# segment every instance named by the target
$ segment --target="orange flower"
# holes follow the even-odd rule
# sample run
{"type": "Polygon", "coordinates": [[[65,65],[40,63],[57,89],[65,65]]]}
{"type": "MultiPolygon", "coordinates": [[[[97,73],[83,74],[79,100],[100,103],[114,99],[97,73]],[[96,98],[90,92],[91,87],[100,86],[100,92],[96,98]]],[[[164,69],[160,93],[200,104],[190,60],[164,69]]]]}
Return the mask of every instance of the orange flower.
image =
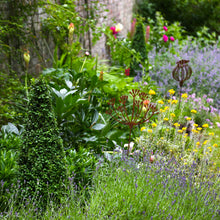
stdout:
{"type": "Polygon", "coordinates": [[[148,106],[150,102],[149,100],[144,100],[143,103],[145,107],[149,107],[148,106]]]}

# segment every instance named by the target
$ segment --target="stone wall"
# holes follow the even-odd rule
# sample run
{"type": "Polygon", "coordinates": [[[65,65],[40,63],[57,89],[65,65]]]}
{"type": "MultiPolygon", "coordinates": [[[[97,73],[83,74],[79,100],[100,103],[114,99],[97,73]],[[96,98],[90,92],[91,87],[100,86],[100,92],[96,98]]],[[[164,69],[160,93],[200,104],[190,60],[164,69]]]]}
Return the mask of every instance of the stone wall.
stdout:
{"type": "MultiPolygon", "coordinates": [[[[36,40],[33,40],[33,43],[36,48],[38,48],[38,54],[33,51],[30,65],[32,68],[29,72],[38,73],[41,71],[41,66],[46,67],[50,67],[51,65],[52,54],[54,50],[54,45],[51,38],[47,39],[40,39],[41,23],[40,24],[41,19],[47,15],[43,14],[42,10],[38,9],[31,18],[28,19],[27,25],[31,26],[31,30],[33,30],[36,40]],[[39,56],[41,58],[39,61],[39,56]]],[[[112,26],[117,23],[121,23],[124,27],[120,34],[122,36],[126,36],[131,26],[132,13],[135,0],[100,0],[98,5],[105,4],[104,9],[108,9],[108,11],[104,11],[100,16],[97,26],[102,26],[103,23],[108,26],[112,26]],[[106,16],[106,19],[103,18],[106,16]]],[[[102,59],[108,58],[108,52],[106,48],[106,36],[103,34],[99,41],[94,45],[92,45],[92,35],[91,30],[82,37],[81,41],[83,48],[91,52],[93,56],[97,55],[102,59]]],[[[0,55],[0,68],[5,69],[8,62],[12,66],[14,70],[24,72],[19,67],[23,61],[23,55],[21,52],[18,58],[17,54],[13,60],[9,60],[10,58],[0,55]]],[[[84,17],[88,16],[88,15],[84,8],[85,3],[90,7],[94,7],[93,6],[92,0],[75,0],[74,2],[77,6],[76,10],[79,11],[80,15],[84,17]]],[[[9,4],[7,0],[0,0],[0,12],[3,18],[7,20],[10,10],[9,4]]],[[[29,4],[32,2],[36,2],[38,0],[28,0],[29,4]]],[[[21,50],[24,49],[25,45],[19,45],[21,50]]],[[[27,3],[25,0],[21,0],[27,3]]],[[[11,42],[12,44],[15,42],[11,42]]],[[[1,51],[1,45],[0,48],[1,51]]]]}

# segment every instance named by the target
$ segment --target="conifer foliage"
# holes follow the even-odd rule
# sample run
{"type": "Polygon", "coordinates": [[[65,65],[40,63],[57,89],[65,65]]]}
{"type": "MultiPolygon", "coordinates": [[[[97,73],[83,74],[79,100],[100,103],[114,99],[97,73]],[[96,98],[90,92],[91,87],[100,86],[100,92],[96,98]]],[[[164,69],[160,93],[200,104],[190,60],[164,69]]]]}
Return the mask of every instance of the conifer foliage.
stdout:
{"type": "MultiPolygon", "coordinates": [[[[133,50],[134,48],[136,52],[140,53],[142,63],[143,61],[144,63],[147,58],[147,55],[145,39],[144,30],[143,24],[140,22],[138,22],[136,26],[136,28],[134,36],[132,41],[132,45],[131,46],[133,50]]],[[[132,64],[131,62],[130,71],[130,76],[136,76],[137,74],[137,72],[141,72],[141,67],[139,66],[140,62],[138,62],[138,60],[134,58],[132,64]]]]}
{"type": "Polygon", "coordinates": [[[64,150],[61,138],[60,138],[52,107],[50,92],[45,82],[41,79],[31,86],[29,103],[27,107],[27,116],[23,134],[23,144],[21,148],[19,160],[19,172],[20,182],[23,193],[22,198],[34,198],[39,201],[39,205],[44,209],[51,196],[54,201],[59,202],[64,192],[64,187],[63,180],[65,183],[66,177],[66,168],[64,158],[64,150]]]}

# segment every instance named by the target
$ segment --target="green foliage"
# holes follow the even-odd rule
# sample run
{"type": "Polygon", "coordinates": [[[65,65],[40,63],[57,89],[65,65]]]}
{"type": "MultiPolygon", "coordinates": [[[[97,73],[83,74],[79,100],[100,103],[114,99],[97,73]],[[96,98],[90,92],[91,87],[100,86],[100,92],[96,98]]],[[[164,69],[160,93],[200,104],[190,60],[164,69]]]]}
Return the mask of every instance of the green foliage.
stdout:
{"type": "Polygon", "coordinates": [[[23,87],[18,77],[13,74],[3,73],[5,72],[0,72],[0,82],[1,86],[0,95],[1,99],[0,100],[0,107],[1,105],[0,112],[0,128],[9,122],[14,122],[14,123],[18,122],[21,115],[21,112],[19,108],[22,102],[23,95],[22,93],[23,87]]]}
{"type": "Polygon", "coordinates": [[[19,178],[21,182],[22,195],[25,199],[30,196],[31,198],[35,197],[38,201],[38,205],[44,209],[47,204],[48,200],[51,196],[59,203],[60,199],[64,194],[64,189],[63,180],[65,183],[66,177],[66,170],[64,156],[64,152],[61,138],[59,136],[57,125],[53,111],[51,101],[51,96],[48,88],[44,81],[41,79],[31,86],[30,93],[30,100],[27,109],[27,116],[26,123],[24,127],[24,131],[22,136],[23,144],[20,149],[20,154],[18,162],[19,166],[19,178]]]}
{"type": "Polygon", "coordinates": [[[81,147],[80,147],[78,151],[74,150],[70,150],[66,151],[67,168],[69,173],[69,176],[73,178],[73,180],[78,186],[83,187],[88,184],[91,184],[94,170],[95,170],[96,163],[98,162],[97,158],[88,150],[81,147]]]}
{"type": "Polygon", "coordinates": [[[149,17],[155,20],[155,11],[159,11],[164,15],[165,19],[172,23],[177,21],[180,22],[183,27],[185,27],[188,34],[196,36],[196,32],[200,30],[203,26],[207,26],[210,30],[216,32],[220,33],[219,24],[219,12],[220,2],[217,0],[198,0],[200,1],[192,0],[143,0],[138,2],[138,10],[139,14],[147,19],[149,17]]]}
{"type": "MultiPolygon", "coordinates": [[[[146,44],[145,41],[144,28],[143,24],[140,22],[138,22],[136,26],[136,28],[134,36],[132,42],[131,48],[135,50],[135,51],[140,53],[141,57],[141,62],[144,63],[146,62],[147,58],[146,44]]],[[[140,71],[142,68],[138,65],[140,65],[140,62],[137,61],[134,57],[130,67],[130,75],[132,76],[136,76],[137,73],[134,71],[140,71]]]]}

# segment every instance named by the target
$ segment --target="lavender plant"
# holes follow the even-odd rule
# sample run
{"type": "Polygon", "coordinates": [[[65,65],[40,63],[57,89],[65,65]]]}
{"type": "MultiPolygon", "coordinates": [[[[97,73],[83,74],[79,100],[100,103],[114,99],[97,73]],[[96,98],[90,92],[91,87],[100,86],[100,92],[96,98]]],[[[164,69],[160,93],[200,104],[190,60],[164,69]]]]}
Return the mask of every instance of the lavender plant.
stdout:
{"type": "Polygon", "coordinates": [[[208,45],[202,48],[194,41],[188,40],[180,43],[177,39],[172,46],[168,49],[164,48],[160,49],[158,53],[155,48],[149,52],[149,61],[153,66],[149,73],[152,79],[156,81],[158,86],[160,87],[160,90],[163,94],[167,92],[168,89],[173,88],[177,88],[175,80],[172,79],[171,74],[172,69],[175,67],[175,63],[180,59],[190,60],[190,65],[193,71],[191,78],[185,83],[183,88],[183,92],[187,92],[196,93],[197,95],[204,94],[213,99],[215,107],[219,108],[220,104],[220,63],[218,62],[220,59],[220,50],[218,46],[218,43],[214,45],[208,45]]]}

